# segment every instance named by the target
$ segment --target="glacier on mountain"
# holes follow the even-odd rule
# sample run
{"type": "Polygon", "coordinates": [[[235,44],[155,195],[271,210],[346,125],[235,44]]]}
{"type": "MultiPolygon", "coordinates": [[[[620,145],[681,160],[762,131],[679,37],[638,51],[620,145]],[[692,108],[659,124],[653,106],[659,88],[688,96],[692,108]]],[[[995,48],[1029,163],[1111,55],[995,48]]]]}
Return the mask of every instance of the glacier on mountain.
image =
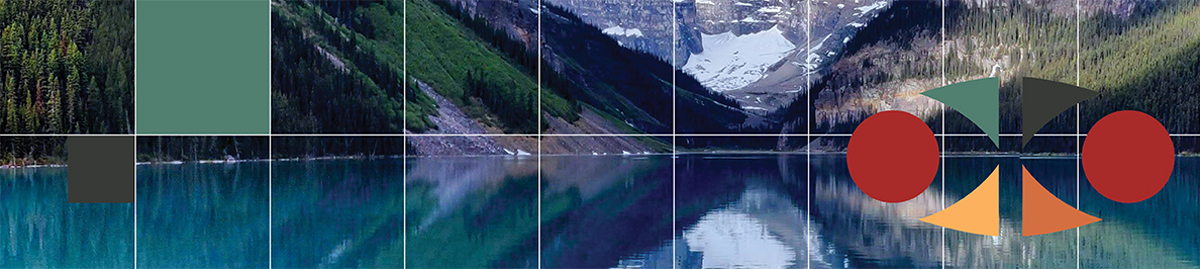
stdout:
{"type": "Polygon", "coordinates": [[[625,28],[618,26],[614,26],[607,28],[603,29],[602,32],[607,35],[614,36],[644,37],[644,35],[640,29],[634,28],[625,28]]]}
{"type": "Polygon", "coordinates": [[[760,79],[765,75],[768,68],[781,60],[797,47],[785,38],[778,25],[768,30],[751,34],[737,36],[730,32],[726,32],[714,35],[702,34],[702,42],[703,52],[691,55],[682,70],[693,76],[703,84],[713,90],[720,92],[741,88],[760,79]]]}

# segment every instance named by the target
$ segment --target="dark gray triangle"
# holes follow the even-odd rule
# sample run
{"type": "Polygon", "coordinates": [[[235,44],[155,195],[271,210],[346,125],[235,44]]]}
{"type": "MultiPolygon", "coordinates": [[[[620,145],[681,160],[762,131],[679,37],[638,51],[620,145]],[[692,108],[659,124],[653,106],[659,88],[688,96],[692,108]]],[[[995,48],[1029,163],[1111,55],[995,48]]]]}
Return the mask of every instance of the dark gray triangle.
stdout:
{"type": "Polygon", "coordinates": [[[1022,126],[1023,136],[1022,147],[1030,141],[1034,134],[1052,119],[1067,109],[1084,100],[1097,96],[1098,92],[1068,84],[1035,78],[1022,77],[1022,126]]]}

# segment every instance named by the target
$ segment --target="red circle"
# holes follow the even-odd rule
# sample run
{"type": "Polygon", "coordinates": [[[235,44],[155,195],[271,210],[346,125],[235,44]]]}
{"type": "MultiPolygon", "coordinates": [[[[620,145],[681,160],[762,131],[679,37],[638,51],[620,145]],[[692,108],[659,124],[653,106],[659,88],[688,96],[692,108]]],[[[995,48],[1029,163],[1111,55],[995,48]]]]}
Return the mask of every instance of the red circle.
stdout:
{"type": "Polygon", "coordinates": [[[1082,147],[1082,166],[1088,180],[1100,194],[1112,200],[1124,203],[1134,203],[1150,198],[1165,186],[1173,170],[1175,154],[1173,144],[1169,134],[1155,118],[1142,112],[1127,110],[1112,113],[1104,117],[1091,128],[1082,147]]]}
{"type": "Polygon", "coordinates": [[[916,116],[902,111],[885,111],[870,116],[859,125],[852,134],[847,150],[847,159],[849,171],[854,182],[864,193],[873,198],[885,202],[894,203],[906,201],[919,195],[930,185],[936,175],[939,162],[939,149],[936,138],[926,124],[916,116]]]}

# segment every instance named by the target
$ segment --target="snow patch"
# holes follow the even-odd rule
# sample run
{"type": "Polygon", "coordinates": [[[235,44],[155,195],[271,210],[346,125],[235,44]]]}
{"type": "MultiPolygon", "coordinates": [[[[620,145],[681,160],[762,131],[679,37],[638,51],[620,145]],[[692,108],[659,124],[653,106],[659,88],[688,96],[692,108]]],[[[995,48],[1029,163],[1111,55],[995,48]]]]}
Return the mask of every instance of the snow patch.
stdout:
{"type": "Polygon", "coordinates": [[[638,37],[642,37],[644,36],[641,30],[636,28],[631,28],[627,29],[619,26],[615,26],[607,28],[602,30],[603,33],[612,36],[619,36],[638,37]]]}
{"type": "Polygon", "coordinates": [[[763,7],[758,10],[758,12],[763,13],[778,13],[782,11],[782,7],[776,6],[770,6],[768,7],[763,7]]]}
{"type": "Polygon", "coordinates": [[[823,46],[823,45],[833,34],[827,35],[819,42],[813,47],[809,48],[809,52],[810,52],[805,60],[805,63],[800,65],[806,68],[808,73],[815,73],[817,68],[819,64],[823,61],[821,56],[817,53],[813,53],[813,51],[819,51],[823,46]]]}
{"type": "Polygon", "coordinates": [[[888,6],[888,1],[879,1],[870,5],[854,8],[854,9],[859,11],[860,12],[854,15],[864,15],[868,13],[873,11],[882,9],[888,6]]]}
{"type": "Polygon", "coordinates": [[[797,47],[785,38],[778,25],[768,30],[756,33],[738,36],[728,32],[714,35],[702,34],[702,42],[703,52],[689,57],[683,68],[684,71],[694,76],[704,85],[712,90],[721,92],[738,89],[760,79],[766,75],[767,68],[784,58],[789,53],[797,47]]]}

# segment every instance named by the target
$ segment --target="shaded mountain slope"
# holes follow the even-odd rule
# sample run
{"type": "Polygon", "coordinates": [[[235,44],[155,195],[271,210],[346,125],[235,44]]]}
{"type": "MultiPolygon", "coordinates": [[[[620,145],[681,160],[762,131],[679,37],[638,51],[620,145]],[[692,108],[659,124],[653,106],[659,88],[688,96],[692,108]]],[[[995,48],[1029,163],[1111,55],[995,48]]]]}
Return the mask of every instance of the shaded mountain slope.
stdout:
{"type": "MultiPolygon", "coordinates": [[[[1100,91],[1101,96],[1082,103],[1081,133],[1106,114],[1119,110],[1132,109],[1151,113],[1172,133],[1195,132],[1200,121],[1195,118],[1200,101],[1194,98],[1200,89],[1197,73],[1200,67],[1196,21],[1200,6],[1197,1],[1138,2],[1132,11],[1116,11],[1087,7],[1080,31],[1081,69],[1076,73],[1074,13],[1061,14],[1057,5],[1004,1],[983,5],[953,1],[946,7],[946,43],[939,42],[938,22],[928,23],[942,11],[938,1],[897,3],[856,36],[846,55],[835,63],[831,74],[820,81],[813,97],[812,122],[815,133],[850,133],[861,120],[878,111],[896,109],[908,111],[924,118],[934,132],[941,132],[941,106],[917,93],[942,85],[992,76],[1001,78],[1001,132],[1020,133],[1020,77],[1038,77],[1075,85],[1078,74],[1081,86],[1100,91]],[[940,67],[945,69],[946,82],[942,83],[940,67]],[[943,47],[946,52],[944,68],[940,52],[943,47]]],[[[996,150],[986,138],[969,137],[948,140],[948,151],[1075,152],[1074,139],[1036,138],[1022,150],[1019,143],[1005,142],[996,150]]],[[[1041,133],[1075,133],[1075,109],[1070,108],[1041,129],[1041,133]]],[[[805,132],[806,100],[802,99],[790,106],[785,117],[792,119],[783,132],[805,132]]],[[[946,133],[983,133],[962,115],[950,109],[945,118],[946,133]]],[[[817,141],[823,150],[842,150],[847,140],[832,138],[817,141]]],[[[1195,152],[1196,140],[1176,139],[1179,152],[1195,152]]],[[[785,148],[803,147],[802,141],[779,143],[785,148]]]]}

